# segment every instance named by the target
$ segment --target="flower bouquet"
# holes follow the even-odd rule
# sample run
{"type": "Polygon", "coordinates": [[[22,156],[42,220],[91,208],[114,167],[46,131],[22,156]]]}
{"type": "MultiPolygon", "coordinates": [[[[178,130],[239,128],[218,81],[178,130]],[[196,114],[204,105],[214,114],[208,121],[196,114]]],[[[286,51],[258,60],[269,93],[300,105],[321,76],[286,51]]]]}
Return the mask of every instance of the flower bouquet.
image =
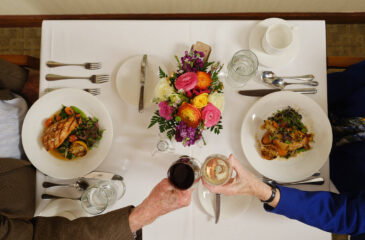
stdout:
{"type": "Polygon", "coordinates": [[[148,129],[158,123],[160,132],[165,132],[170,141],[173,137],[177,142],[181,142],[185,146],[191,146],[198,140],[202,139],[205,144],[202,134],[204,130],[212,130],[215,134],[219,134],[222,128],[221,119],[221,114],[224,106],[223,83],[219,80],[218,75],[223,66],[218,62],[212,62],[204,61],[204,53],[195,50],[185,51],[185,55],[179,59],[176,55],[175,57],[178,63],[177,70],[168,76],[160,67],[159,71],[160,79],[155,89],[155,97],[153,101],[158,104],[159,108],[154,114],[148,129]]]}

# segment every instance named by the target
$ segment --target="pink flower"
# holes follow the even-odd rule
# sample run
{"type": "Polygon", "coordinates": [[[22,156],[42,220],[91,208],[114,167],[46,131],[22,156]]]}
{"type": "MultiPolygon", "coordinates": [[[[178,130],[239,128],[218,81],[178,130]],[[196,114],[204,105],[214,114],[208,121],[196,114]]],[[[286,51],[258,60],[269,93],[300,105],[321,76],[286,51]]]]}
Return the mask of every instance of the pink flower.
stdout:
{"type": "Polygon", "coordinates": [[[167,101],[162,101],[164,102],[160,102],[158,105],[160,109],[159,110],[159,115],[167,120],[171,120],[172,118],[172,116],[171,116],[174,110],[175,109],[171,106],[169,104],[167,101]]]}
{"type": "Polygon", "coordinates": [[[178,77],[175,82],[175,87],[179,90],[183,90],[186,92],[192,89],[196,86],[198,82],[198,78],[196,73],[192,72],[187,72],[178,77]]]}
{"type": "Polygon", "coordinates": [[[210,103],[208,103],[206,107],[202,110],[202,118],[206,127],[210,127],[213,126],[219,122],[221,115],[221,113],[219,109],[212,104],[210,103]]]}

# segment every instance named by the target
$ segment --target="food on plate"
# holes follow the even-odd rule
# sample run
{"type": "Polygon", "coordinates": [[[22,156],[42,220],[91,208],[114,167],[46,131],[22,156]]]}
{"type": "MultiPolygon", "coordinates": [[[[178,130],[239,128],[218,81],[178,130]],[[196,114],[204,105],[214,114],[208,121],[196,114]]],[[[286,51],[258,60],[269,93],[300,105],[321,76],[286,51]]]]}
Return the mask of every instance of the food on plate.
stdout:
{"type": "Polygon", "coordinates": [[[65,160],[70,160],[85,156],[91,148],[95,147],[102,137],[103,131],[99,126],[98,119],[94,117],[87,117],[85,113],[75,106],[63,106],[61,110],[58,111],[45,121],[44,126],[44,131],[41,139],[45,149],[58,158],[65,160]]]}
{"type": "Polygon", "coordinates": [[[299,113],[289,106],[286,109],[280,110],[272,116],[265,120],[262,126],[266,131],[261,140],[260,144],[260,148],[262,157],[268,160],[274,159],[278,157],[288,158],[296,156],[298,153],[310,150],[311,148],[310,143],[313,142],[314,134],[308,132],[308,128],[304,125],[302,121],[302,117],[299,113]]]}

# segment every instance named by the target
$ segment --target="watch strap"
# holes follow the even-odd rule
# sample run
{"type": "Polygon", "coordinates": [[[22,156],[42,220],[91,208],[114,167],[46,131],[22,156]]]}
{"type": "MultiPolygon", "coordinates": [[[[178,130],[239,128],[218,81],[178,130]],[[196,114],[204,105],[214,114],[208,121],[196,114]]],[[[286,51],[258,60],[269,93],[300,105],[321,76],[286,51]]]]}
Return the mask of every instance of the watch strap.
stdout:
{"type": "Polygon", "coordinates": [[[273,201],[276,195],[277,190],[277,186],[275,181],[266,181],[268,182],[263,182],[266,184],[270,186],[272,190],[272,193],[270,197],[268,198],[270,199],[265,200],[261,200],[261,202],[265,203],[269,203],[273,201]]]}

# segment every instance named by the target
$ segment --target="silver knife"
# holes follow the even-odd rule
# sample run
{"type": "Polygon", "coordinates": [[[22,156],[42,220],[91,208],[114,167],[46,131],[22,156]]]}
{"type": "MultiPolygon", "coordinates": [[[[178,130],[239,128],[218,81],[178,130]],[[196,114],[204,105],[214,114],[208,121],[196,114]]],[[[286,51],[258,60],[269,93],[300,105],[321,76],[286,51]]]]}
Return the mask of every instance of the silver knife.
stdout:
{"type": "Polygon", "coordinates": [[[123,177],[117,174],[112,173],[108,172],[104,172],[94,171],[93,172],[86,174],[83,178],[95,179],[106,180],[118,180],[122,181],[123,179],[123,177]]]}
{"type": "Polygon", "coordinates": [[[145,54],[142,59],[141,65],[140,82],[140,87],[139,104],[139,112],[143,112],[142,111],[144,107],[144,88],[146,76],[147,60],[147,55],[145,54]]]}
{"type": "Polygon", "coordinates": [[[289,91],[301,93],[306,94],[313,94],[317,93],[317,89],[315,88],[301,88],[299,89],[265,89],[247,90],[242,90],[238,92],[238,93],[242,95],[259,97],[260,96],[264,96],[271,93],[281,91],[289,91]]]}
{"type": "Polygon", "coordinates": [[[220,205],[221,195],[219,194],[215,194],[215,224],[217,224],[219,220],[220,214],[220,205]]]}

